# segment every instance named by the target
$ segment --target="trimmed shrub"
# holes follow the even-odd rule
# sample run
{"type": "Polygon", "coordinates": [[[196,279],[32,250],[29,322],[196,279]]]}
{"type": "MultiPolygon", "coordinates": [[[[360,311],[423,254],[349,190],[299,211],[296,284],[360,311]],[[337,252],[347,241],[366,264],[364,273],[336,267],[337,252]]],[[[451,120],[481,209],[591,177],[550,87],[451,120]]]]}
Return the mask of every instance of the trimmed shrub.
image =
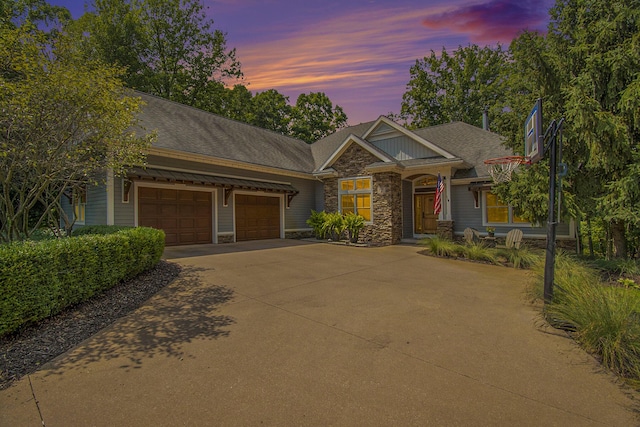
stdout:
{"type": "Polygon", "coordinates": [[[135,227],[128,226],[106,225],[87,225],[89,226],[84,226],[74,229],[71,236],[92,235],[103,235],[112,234],[124,230],[132,229],[135,227]]]}
{"type": "Polygon", "coordinates": [[[131,278],[156,265],[159,261],[164,249],[164,232],[149,228],[130,228],[105,235],[89,235],[36,242],[18,242],[0,246],[0,336],[14,331],[24,324],[35,322],[58,313],[68,307],[81,302],[112,287],[121,281],[131,278]]]}

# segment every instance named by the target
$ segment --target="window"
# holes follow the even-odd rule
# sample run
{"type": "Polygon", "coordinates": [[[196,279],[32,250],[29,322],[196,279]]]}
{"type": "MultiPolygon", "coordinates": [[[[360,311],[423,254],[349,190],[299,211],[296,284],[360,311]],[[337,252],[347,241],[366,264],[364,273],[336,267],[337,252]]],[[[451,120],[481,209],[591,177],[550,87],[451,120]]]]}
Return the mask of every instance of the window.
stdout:
{"type": "Polygon", "coordinates": [[[86,189],[77,189],[73,191],[72,203],[74,211],[74,215],[77,223],[83,224],[85,221],[86,197],[86,189]]]}
{"type": "Polygon", "coordinates": [[[528,221],[518,215],[516,209],[506,204],[499,199],[498,196],[490,192],[485,192],[485,222],[489,224],[528,224],[528,221]]]}
{"type": "Polygon", "coordinates": [[[362,216],[367,221],[372,221],[372,202],[371,177],[363,177],[343,179],[339,181],[339,191],[340,213],[345,214],[352,212],[362,216]]]}

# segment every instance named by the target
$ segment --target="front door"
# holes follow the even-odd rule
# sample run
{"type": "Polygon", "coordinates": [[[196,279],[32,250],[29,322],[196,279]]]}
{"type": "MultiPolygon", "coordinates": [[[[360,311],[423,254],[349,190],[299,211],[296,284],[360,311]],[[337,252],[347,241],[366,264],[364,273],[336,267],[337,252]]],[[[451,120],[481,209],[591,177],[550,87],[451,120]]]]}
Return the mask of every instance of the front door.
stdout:
{"type": "Polygon", "coordinates": [[[434,205],[435,193],[431,193],[427,194],[414,194],[414,234],[435,234],[437,231],[437,223],[438,215],[434,215],[434,205]]]}

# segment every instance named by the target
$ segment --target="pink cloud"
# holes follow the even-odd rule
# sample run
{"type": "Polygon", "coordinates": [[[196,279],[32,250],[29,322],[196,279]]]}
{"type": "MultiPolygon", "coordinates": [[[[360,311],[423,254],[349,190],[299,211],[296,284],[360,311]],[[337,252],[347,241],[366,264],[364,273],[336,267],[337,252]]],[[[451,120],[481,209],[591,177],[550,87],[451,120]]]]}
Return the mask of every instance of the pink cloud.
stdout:
{"type": "Polygon", "coordinates": [[[500,42],[508,44],[517,34],[526,29],[531,30],[544,30],[545,26],[548,21],[548,8],[544,2],[528,2],[520,0],[490,0],[490,1],[467,6],[463,6],[448,10],[442,13],[428,15],[422,22],[426,28],[434,30],[446,30],[468,34],[472,42],[480,42],[491,43],[500,42]]]}

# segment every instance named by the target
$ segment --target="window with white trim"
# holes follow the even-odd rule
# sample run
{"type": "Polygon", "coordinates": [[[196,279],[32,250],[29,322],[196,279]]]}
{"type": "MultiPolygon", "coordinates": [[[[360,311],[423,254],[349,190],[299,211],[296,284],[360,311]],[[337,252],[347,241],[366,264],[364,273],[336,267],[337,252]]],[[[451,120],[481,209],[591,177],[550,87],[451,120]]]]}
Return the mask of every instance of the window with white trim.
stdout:
{"type": "Polygon", "coordinates": [[[372,219],[372,181],[371,177],[356,177],[354,178],[340,179],[338,184],[339,196],[339,209],[342,214],[346,214],[350,212],[360,215],[369,223],[372,219]]]}
{"type": "Polygon", "coordinates": [[[86,189],[82,189],[74,189],[72,197],[72,203],[74,211],[74,215],[76,220],[75,222],[79,224],[85,224],[86,199],[86,189]]]}
{"type": "Polygon", "coordinates": [[[484,191],[484,205],[485,209],[484,216],[485,224],[494,225],[492,224],[499,225],[503,224],[506,225],[519,225],[530,224],[527,220],[518,215],[516,209],[500,200],[498,196],[489,191],[484,191]]]}

